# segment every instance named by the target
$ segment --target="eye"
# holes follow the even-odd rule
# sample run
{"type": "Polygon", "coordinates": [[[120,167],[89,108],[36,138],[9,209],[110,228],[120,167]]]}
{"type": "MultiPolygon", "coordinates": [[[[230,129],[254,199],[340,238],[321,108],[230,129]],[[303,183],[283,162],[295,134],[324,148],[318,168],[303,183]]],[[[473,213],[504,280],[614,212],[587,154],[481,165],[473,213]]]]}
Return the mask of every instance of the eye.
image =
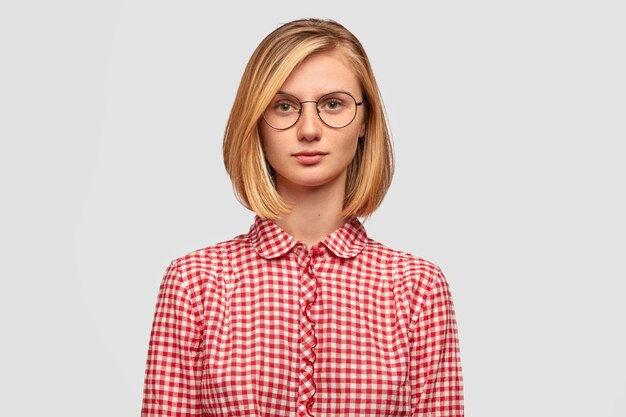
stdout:
{"type": "Polygon", "coordinates": [[[347,98],[342,97],[342,93],[336,93],[324,97],[320,100],[319,107],[320,111],[337,113],[345,109],[347,100],[347,98]]]}
{"type": "Polygon", "coordinates": [[[335,109],[341,106],[341,104],[339,101],[335,100],[330,100],[332,101],[327,102],[327,107],[329,107],[331,109],[335,109]]]}
{"type": "Polygon", "coordinates": [[[344,104],[342,100],[336,97],[328,97],[323,100],[320,104],[320,109],[322,110],[333,111],[337,111],[341,110],[344,106],[344,104]]]}
{"type": "Polygon", "coordinates": [[[294,108],[292,104],[283,102],[277,104],[277,110],[283,112],[293,111],[294,108]]]}
{"type": "Polygon", "coordinates": [[[278,113],[297,113],[299,110],[299,103],[293,98],[287,95],[282,94],[277,96],[276,96],[272,103],[271,108],[273,112],[278,113]]]}

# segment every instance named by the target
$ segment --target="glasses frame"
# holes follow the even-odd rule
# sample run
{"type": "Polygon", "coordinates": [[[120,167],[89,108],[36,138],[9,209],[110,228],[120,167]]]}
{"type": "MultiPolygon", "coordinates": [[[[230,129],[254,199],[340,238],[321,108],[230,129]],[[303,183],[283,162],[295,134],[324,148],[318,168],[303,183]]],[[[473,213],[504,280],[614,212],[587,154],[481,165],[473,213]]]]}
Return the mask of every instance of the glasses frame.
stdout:
{"type": "Polygon", "coordinates": [[[355,119],[357,115],[358,111],[358,107],[362,105],[365,101],[365,97],[359,102],[349,93],[345,91],[334,91],[325,94],[321,96],[318,100],[310,100],[302,101],[297,97],[291,94],[287,93],[280,92],[276,94],[286,95],[292,97],[298,101],[299,105],[298,116],[292,125],[284,128],[277,128],[271,125],[265,118],[265,111],[263,112],[262,117],[265,123],[270,127],[275,130],[279,130],[280,131],[289,129],[298,123],[302,115],[304,107],[303,104],[308,103],[315,103],[315,105],[317,116],[323,124],[330,128],[337,129],[345,128],[352,123],[355,119]],[[320,115],[320,110],[318,107],[318,103],[325,97],[336,93],[340,93],[348,95],[355,103],[355,111],[353,116],[351,120],[346,124],[342,126],[332,126],[325,122],[320,115]]]}

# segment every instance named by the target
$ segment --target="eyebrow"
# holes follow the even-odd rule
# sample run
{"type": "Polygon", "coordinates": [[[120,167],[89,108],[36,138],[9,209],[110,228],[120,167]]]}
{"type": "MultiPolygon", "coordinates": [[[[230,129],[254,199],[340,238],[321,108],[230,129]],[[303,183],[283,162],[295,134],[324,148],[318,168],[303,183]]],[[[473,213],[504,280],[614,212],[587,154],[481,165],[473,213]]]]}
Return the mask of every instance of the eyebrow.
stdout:
{"type": "MultiPolygon", "coordinates": [[[[337,89],[333,90],[329,90],[329,91],[319,95],[316,99],[318,99],[328,94],[341,92],[351,94],[354,98],[354,94],[344,89],[337,89]]],[[[275,94],[286,94],[294,97],[300,100],[300,99],[297,95],[286,91],[280,90],[275,94]]]]}
{"type": "Polygon", "coordinates": [[[275,94],[285,94],[290,95],[296,97],[295,94],[281,90],[280,90],[275,94]]]}

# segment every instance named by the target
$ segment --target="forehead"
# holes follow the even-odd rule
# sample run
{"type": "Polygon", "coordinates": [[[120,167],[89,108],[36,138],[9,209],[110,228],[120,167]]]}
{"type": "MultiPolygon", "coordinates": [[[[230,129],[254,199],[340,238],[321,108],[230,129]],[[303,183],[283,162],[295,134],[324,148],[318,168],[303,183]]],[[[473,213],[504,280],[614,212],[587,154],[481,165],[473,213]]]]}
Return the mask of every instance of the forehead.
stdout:
{"type": "Polygon", "coordinates": [[[303,99],[310,99],[329,92],[336,91],[346,91],[358,97],[361,91],[359,82],[344,52],[341,48],[336,48],[330,51],[315,53],[308,57],[293,70],[281,87],[281,91],[295,95],[303,99]]]}

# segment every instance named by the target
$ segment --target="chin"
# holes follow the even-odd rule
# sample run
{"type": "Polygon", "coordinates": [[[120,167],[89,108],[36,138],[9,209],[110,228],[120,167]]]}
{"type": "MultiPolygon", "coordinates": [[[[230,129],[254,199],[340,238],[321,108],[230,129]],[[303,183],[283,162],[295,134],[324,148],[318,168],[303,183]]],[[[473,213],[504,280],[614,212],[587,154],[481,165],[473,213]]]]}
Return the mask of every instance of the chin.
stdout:
{"type": "Polygon", "coordinates": [[[304,187],[310,187],[312,188],[321,187],[331,182],[330,180],[324,180],[309,179],[305,180],[295,182],[294,180],[293,184],[296,185],[304,187]]]}
{"type": "Polygon", "coordinates": [[[316,188],[322,187],[331,183],[337,179],[337,177],[325,177],[313,176],[309,175],[305,176],[293,178],[282,178],[286,185],[291,186],[307,187],[316,188]]]}

